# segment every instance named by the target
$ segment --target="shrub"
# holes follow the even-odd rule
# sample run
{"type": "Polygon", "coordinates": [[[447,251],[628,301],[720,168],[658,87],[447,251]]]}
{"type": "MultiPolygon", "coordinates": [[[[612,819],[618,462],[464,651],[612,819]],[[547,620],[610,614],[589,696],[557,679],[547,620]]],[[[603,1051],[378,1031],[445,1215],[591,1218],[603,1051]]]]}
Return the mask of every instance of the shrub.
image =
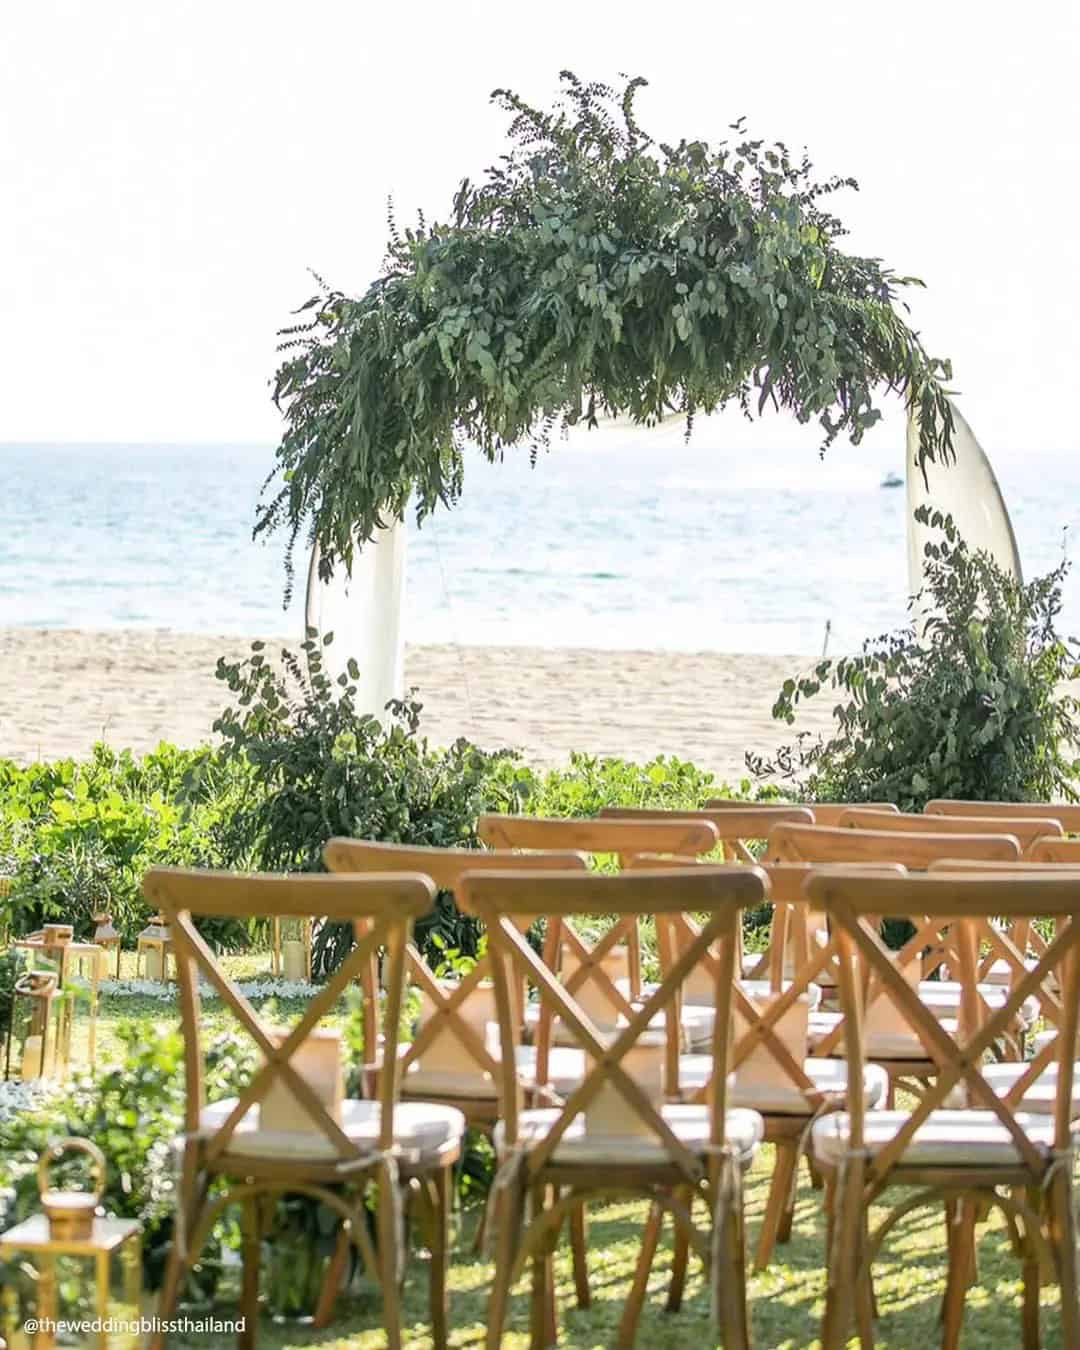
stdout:
{"type": "Polygon", "coordinates": [[[22,768],[8,761],[0,762],[0,849],[9,860],[15,881],[7,904],[15,931],[25,931],[55,917],[73,921],[78,938],[90,936],[94,911],[107,907],[124,939],[130,943],[146,920],[148,910],[140,891],[142,876],[151,865],[222,865],[226,856],[239,860],[241,855],[231,838],[233,808],[246,789],[235,768],[209,747],[187,752],[165,744],[141,759],[98,744],[86,763],[64,760],[22,768]]]}
{"type": "Polygon", "coordinates": [[[697,809],[707,798],[722,796],[750,796],[751,783],[745,779],[737,790],[714,782],[713,775],[675,757],[660,756],[642,765],[618,758],[601,758],[572,752],[568,766],[538,773],[515,761],[500,763],[492,779],[503,788],[497,799],[493,792],[489,810],[501,809],[541,816],[575,817],[589,816],[608,806],[697,809]]]}
{"type": "Polygon", "coordinates": [[[1001,569],[987,553],[968,549],[949,517],[921,512],[919,518],[942,530],[940,543],[927,544],[926,588],[911,604],[930,613],[925,622],[867,642],[859,656],[818,663],[811,676],[786,680],[773,709],[774,716],[791,724],[798,704],[827,687],[841,696],[835,711],[836,731],[829,740],[800,738],[770,761],[748,754],[750,770],[795,781],[806,800],[889,800],[904,810],[919,810],[932,798],[1020,801],[1077,798],[1077,700],[1061,686],[1078,674],[1076,642],[1056,633],[1066,562],[1026,586],[1001,569]]]}
{"type": "MultiPolygon", "coordinates": [[[[262,643],[254,643],[250,657],[239,663],[218,662],[217,673],[236,697],[213,726],[224,737],[224,755],[242,762],[250,776],[250,794],[236,809],[230,844],[262,869],[292,871],[322,871],[323,844],[335,835],[438,846],[476,845],[476,819],[492,800],[508,792],[495,769],[513,759],[511,752],[485,753],[461,738],[445,750],[433,750],[418,734],[421,705],[412,698],[389,705],[389,726],[355,708],[356,685],[343,675],[335,685],[323,671],[322,650],[332,636],[303,643],[303,659],[283,648],[279,668],[268,663],[262,643]]],[[[420,940],[437,931],[449,945],[471,949],[475,941],[471,926],[444,895],[432,916],[417,927],[420,940]]],[[[335,966],[352,940],[346,925],[324,924],[316,940],[313,963],[319,972],[335,966]]],[[[353,680],[359,674],[354,662],[349,662],[353,680]]]]}

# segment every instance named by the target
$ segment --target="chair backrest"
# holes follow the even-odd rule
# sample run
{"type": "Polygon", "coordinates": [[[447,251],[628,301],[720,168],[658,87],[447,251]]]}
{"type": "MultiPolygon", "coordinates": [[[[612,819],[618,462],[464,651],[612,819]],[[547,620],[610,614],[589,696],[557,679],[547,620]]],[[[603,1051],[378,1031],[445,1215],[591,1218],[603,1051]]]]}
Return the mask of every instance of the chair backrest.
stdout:
{"type": "Polygon", "coordinates": [[[236,874],[194,869],[154,868],[143,879],[143,893],[170,922],[179,984],[186,1071],[186,1124],[189,1131],[199,1130],[205,1101],[203,1026],[200,1004],[200,977],[218,992],[224,1006],[261,1052],[263,1062],[229,1114],[204,1143],[210,1161],[227,1151],[243,1118],[272,1092],[285,1094],[311,1123],[309,1133],[323,1135],[341,1163],[364,1157],[362,1148],[348,1136],[293,1060],[309,1045],[347,987],[367,970],[369,980],[379,950],[384,951],[384,1034],[387,1054],[377,1093],[381,1107],[379,1149],[393,1147],[395,1106],[398,1089],[397,1039],[404,988],[405,952],[413,922],[430,910],[436,894],[433,883],[423,875],[402,872],[364,876],[236,874]],[[264,1027],[252,1006],[227,976],[196,925],[195,917],[267,917],[324,917],[364,924],[355,947],[316,995],[295,1025],[280,1041],[264,1027]]]}
{"type": "Polygon", "coordinates": [[[716,952],[713,1064],[708,1095],[711,1144],[718,1149],[723,1141],[731,991],[734,985],[738,925],[743,907],[761,903],[765,893],[765,876],[753,867],[708,866],[630,871],[618,875],[557,873],[467,873],[462,890],[464,908],[483,918],[487,926],[497,997],[503,1053],[501,1097],[508,1149],[517,1146],[522,1094],[509,1047],[518,1035],[512,1008],[514,979],[524,976],[583,1050],[590,1066],[582,1083],[570,1094],[554,1127],[527,1155],[531,1176],[551,1159],[570,1126],[584,1113],[603,1111],[604,1133],[648,1136],[663,1143],[671,1160],[695,1180],[699,1165],[659,1113],[660,1098],[678,1096],[678,1054],[670,1052],[678,1037],[677,996],[687,976],[699,962],[716,952]],[[701,932],[622,1027],[606,1037],[524,939],[512,916],[527,914],[562,917],[616,915],[637,920],[645,916],[676,916],[687,911],[704,915],[701,932]],[[641,1051],[647,1059],[656,1052],[649,1044],[662,1014],[666,1077],[660,1093],[647,1090],[655,1075],[623,1067],[627,1056],[641,1051]]]}
{"type": "MultiPolygon", "coordinates": [[[[980,945],[977,971],[979,980],[986,979],[997,962],[1004,962],[1008,972],[1008,985],[1014,985],[1024,978],[1031,959],[1040,957],[1047,951],[1048,941],[1030,917],[1001,915],[980,925],[978,934],[980,945]]],[[[949,858],[938,860],[927,870],[931,873],[980,873],[1021,877],[1039,875],[1080,878],[1080,849],[1067,848],[1074,861],[1031,861],[1031,852],[1019,863],[972,862],[949,858]]],[[[1033,991],[1042,1015],[1051,1026],[1058,1026],[1061,1020],[1060,991],[1054,981],[1046,981],[1033,991]]],[[[1080,841],[1048,840],[1048,844],[1080,845],[1080,841]]]]}
{"type": "Polygon", "coordinates": [[[667,820],[682,819],[710,821],[716,829],[719,842],[727,860],[753,863],[757,861],[747,845],[754,840],[765,840],[773,826],[783,822],[814,824],[814,817],[809,809],[799,806],[743,804],[744,809],[737,808],[690,810],[666,810],[643,807],[608,807],[601,810],[598,818],[626,820],[667,820]]]}
{"type": "Polygon", "coordinates": [[[768,861],[808,862],[817,864],[898,862],[912,870],[924,870],[937,858],[952,857],[1008,862],[1021,860],[1020,842],[1012,835],[925,833],[898,833],[885,830],[861,830],[849,828],[782,824],[775,827],[770,836],[766,857],[768,861]]]}
{"type": "MultiPolygon", "coordinates": [[[[406,945],[406,974],[421,991],[425,1011],[416,1035],[400,1059],[402,1075],[435,1064],[439,1069],[475,1079],[475,1091],[482,1096],[495,1093],[499,1064],[484,1034],[490,997],[485,995],[485,983],[491,980],[489,958],[482,955],[463,977],[449,985],[439,979],[412,940],[406,945]]],[[[458,894],[463,874],[488,870],[523,872],[542,870],[585,871],[589,862],[583,853],[567,851],[521,852],[403,845],[338,837],[328,841],[323,854],[330,872],[343,874],[418,872],[429,877],[440,890],[458,894]]],[[[364,1018],[365,1046],[374,1046],[374,1001],[365,999],[364,1018]]]]}
{"type": "Polygon", "coordinates": [[[866,1062],[861,981],[856,970],[856,957],[871,973],[922,1040],[927,1056],[937,1064],[937,1075],[897,1131],[873,1156],[869,1168],[871,1184],[883,1181],[932,1111],[945,1106],[954,1088],[961,1084],[970,1106],[993,1113],[1009,1135],[1022,1162],[1035,1178],[1044,1177],[1052,1159],[1048,1151],[1031,1142],[1017,1118],[1023,1096],[1051,1062],[1058,1064],[1053,1116],[1055,1150],[1066,1150],[1071,1140],[1074,1056],[1080,1009],[1077,1005],[1080,927],[1073,919],[1080,906],[1080,879],[1045,874],[995,875],[988,870],[889,877],[823,868],[811,877],[806,885],[813,904],[827,913],[837,938],[849,1064],[848,1103],[851,1153],[865,1151],[866,1108],[860,1067],[866,1062]],[[1021,917],[1053,916],[1058,932],[1035,967],[1011,990],[1003,1005],[987,1018],[953,1037],[897,972],[889,954],[866,921],[920,913],[952,930],[952,943],[960,955],[960,980],[969,992],[977,979],[977,923],[1003,913],[1021,917]],[[1063,1014],[1058,1036],[1029,1065],[1007,1093],[999,1095],[979,1071],[987,1054],[1021,1011],[1024,999],[1053,974],[1061,981],[1063,1014]]]}
{"type": "Polygon", "coordinates": [[[1040,838],[1028,849],[1027,862],[1038,863],[1074,865],[1080,864],[1080,839],[1040,838]]]}
{"type": "Polygon", "coordinates": [[[767,811],[781,805],[787,809],[801,809],[810,811],[814,823],[825,826],[834,826],[842,814],[854,805],[877,811],[897,812],[899,807],[892,803],[747,803],[725,798],[709,799],[705,804],[708,811],[735,810],[767,811]]]}
{"type": "MultiPolygon", "coordinates": [[[[718,832],[710,820],[679,817],[672,819],[551,818],[490,814],[479,817],[477,831],[484,845],[506,849],[566,849],[616,857],[621,868],[642,854],[661,854],[680,859],[694,859],[717,850],[719,840],[718,832]]],[[[594,987],[612,995],[610,972],[601,964],[617,950],[626,949],[626,975],[631,999],[639,995],[641,984],[641,960],[639,922],[637,916],[625,916],[610,929],[593,950],[594,962],[587,967],[585,977],[594,987]]],[[[574,950],[570,958],[580,961],[588,949],[568,923],[557,916],[548,924],[545,958],[557,965],[567,944],[574,950]]]]}
{"type": "Polygon", "coordinates": [[[477,828],[479,838],[487,847],[507,849],[575,850],[593,854],[615,855],[623,866],[627,859],[642,853],[657,853],[693,858],[715,851],[719,841],[718,831],[708,819],[691,819],[681,816],[671,819],[559,818],[486,814],[479,817],[477,828]]]}
{"type": "Polygon", "coordinates": [[[1028,850],[1039,838],[1061,836],[1063,832],[1059,821],[1051,818],[991,816],[984,817],[949,815],[907,814],[880,812],[865,808],[852,808],[842,814],[838,821],[838,827],[908,833],[968,834],[1005,834],[1015,836],[1023,850],[1028,850]]]}
{"type": "Polygon", "coordinates": [[[966,800],[935,799],[928,802],[924,809],[927,814],[944,816],[953,815],[985,817],[1004,816],[1016,819],[1025,818],[1054,819],[1066,833],[1080,833],[1080,804],[1072,804],[1041,802],[997,802],[966,800]]]}

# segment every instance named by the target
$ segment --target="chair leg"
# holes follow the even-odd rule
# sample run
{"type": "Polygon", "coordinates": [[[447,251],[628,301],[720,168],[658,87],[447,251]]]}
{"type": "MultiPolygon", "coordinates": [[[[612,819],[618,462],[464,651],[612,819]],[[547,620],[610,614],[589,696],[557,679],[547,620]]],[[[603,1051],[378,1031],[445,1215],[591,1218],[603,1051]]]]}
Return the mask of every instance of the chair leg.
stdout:
{"type": "MultiPolygon", "coordinates": [[[[163,1283],[159,1296],[157,1308],[158,1326],[172,1320],[175,1316],[180,1290],[186,1267],[178,1242],[174,1239],[170,1247],[166,1263],[163,1283]]],[[[164,1350],[165,1342],[165,1334],[159,1330],[154,1333],[149,1343],[151,1350],[164,1350]]]]}
{"type": "Polygon", "coordinates": [[[864,1213],[860,1234],[860,1259],[859,1263],[860,1275],[855,1293],[856,1301],[856,1322],[861,1344],[861,1350],[873,1350],[874,1342],[874,1320],[877,1315],[876,1301],[873,1288],[873,1277],[869,1262],[864,1259],[869,1252],[869,1227],[864,1213]]]}
{"type": "Polygon", "coordinates": [[[582,1201],[571,1208],[569,1219],[573,1272],[578,1309],[585,1310],[591,1306],[591,1293],[589,1283],[587,1258],[588,1250],[586,1202],[582,1201]]]}
{"type": "Polygon", "coordinates": [[[522,1225],[524,1197],[520,1190],[508,1187],[496,1196],[496,1245],[493,1280],[488,1309],[486,1350],[500,1350],[514,1270],[516,1237],[522,1225]]]}
{"type": "Polygon", "coordinates": [[[855,1297],[854,1283],[864,1255],[861,1239],[863,1231],[863,1161],[856,1157],[847,1161],[847,1173],[841,1184],[838,1177],[830,1186],[831,1237],[828,1255],[828,1276],[822,1332],[822,1350],[846,1350],[848,1334],[853,1318],[855,1297]]]}
{"type": "Polygon", "coordinates": [[[953,1240],[949,1253],[949,1269],[943,1309],[943,1323],[942,1344],[943,1350],[959,1350],[964,1304],[971,1277],[971,1254],[974,1244],[976,1210],[972,1198],[962,1197],[959,1202],[953,1240]]]}
{"type": "Polygon", "coordinates": [[[736,1168],[734,1186],[735,1192],[727,1219],[720,1232],[713,1231],[712,1241],[722,1243],[722,1260],[720,1264],[720,1286],[715,1292],[719,1308],[723,1350],[749,1350],[750,1338],[746,1291],[746,1243],[742,1171],[736,1168]]]}
{"type": "Polygon", "coordinates": [[[242,1329],[238,1337],[239,1350],[254,1350],[258,1337],[259,1297],[259,1281],[261,1254],[259,1201],[256,1195],[243,1201],[242,1214],[242,1278],[241,1311],[242,1329]]]}
{"type": "Polygon", "coordinates": [[[453,1193],[451,1167],[440,1167],[432,1179],[433,1194],[432,1239],[430,1255],[430,1309],[434,1350],[446,1350],[449,1331],[449,1313],[447,1289],[449,1254],[450,1213],[453,1193]]]}
{"type": "Polygon", "coordinates": [[[642,1234],[640,1251],[631,1288],[625,1304],[615,1343],[616,1350],[632,1350],[642,1309],[646,1298],[648,1278],[651,1271],[663,1223],[663,1210],[659,1204],[651,1204],[642,1234]]]}
{"type": "Polygon", "coordinates": [[[323,1329],[330,1325],[350,1253],[351,1241],[347,1228],[343,1225],[339,1230],[334,1251],[329,1262],[312,1321],[312,1326],[316,1329],[323,1329]]]}
{"type": "MultiPolygon", "coordinates": [[[[673,1262],[666,1306],[668,1312],[678,1312],[682,1305],[688,1269],[690,1242],[689,1235],[676,1219],[673,1223],[673,1262]]],[[[689,1188],[680,1188],[677,1194],[689,1213],[692,1209],[693,1191],[689,1188]]]]}
{"type": "Polygon", "coordinates": [[[401,1350],[401,1303],[398,1282],[400,1236],[397,1219],[397,1204],[390,1188],[396,1184],[387,1167],[382,1166],[379,1170],[377,1212],[379,1278],[382,1297],[382,1317],[387,1339],[387,1350],[401,1350]]]}
{"type": "Polygon", "coordinates": [[[824,1176],[817,1166],[809,1149],[805,1153],[807,1169],[812,1189],[819,1191],[824,1189],[824,1176]]]}
{"type": "MultiPolygon", "coordinates": [[[[532,1257],[532,1279],[530,1305],[530,1350],[544,1350],[554,1342],[553,1277],[551,1256],[547,1241],[537,1246],[532,1257]]],[[[543,1219],[549,1187],[544,1184],[538,1184],[532,1190],[532,1212],[534,1224],[543,1219]]]]}
{"type": "Polygon", "coordinates": [[[793,1140],[781,1140],[776,1143],[776,1156],[764,1219],[759,1236],[755,1259],[755,1271],[760,1272],[767,1268],[777,1241],[784,1212],[787,1205],[794,1171],[797,1165],[797,1143],[793,1140]]]}
{"type": "Polygon", "coordinates": [[[1033,1245],[1029,1239],[1027,1244],[1029,1249],[1023,1262],[1023,1315],[1022,1324],[1023,1350],[1040,1350],[1040,1271],[1037,1253],[1031,1249],[1033,1245]]]}
{"type": "Polygon", "coordinates": [[[1061,1295],[1062,1344],[1069,1347],[1080,1345],[1080,1274],[1077,1255],[1077,1228],[1075,1215],[1072,1176],[1060,1170],[1053,1181],[1049,1198],[1051,1239],[1058,1266],[1061,1295]]]}

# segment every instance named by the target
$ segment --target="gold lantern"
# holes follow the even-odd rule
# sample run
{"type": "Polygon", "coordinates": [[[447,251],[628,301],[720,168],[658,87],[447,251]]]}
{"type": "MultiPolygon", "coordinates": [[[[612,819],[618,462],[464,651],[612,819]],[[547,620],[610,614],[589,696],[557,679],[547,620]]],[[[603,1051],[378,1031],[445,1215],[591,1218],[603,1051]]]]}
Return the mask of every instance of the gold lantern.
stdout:
{"type": "Polygon", "coordinates": [[[137,938],[136,977],[161,982],[175,977],[175,958],[169,925],[162,915],[156,913],[137,938]],[[171,977],[169,970],[169,958],[174,962],[171,977]]]}
{"type": "Polygon", "coordinates": [[[311,983],[313,926],[311,917],[284,917],[274,916],[272,923],[273,936],[272,945],[272,974],[288,981],[311,983]]]}
{"type": "Polygon", "coordinates": [[[63,1040],[65,1024],[59,1013],[57,1002],[59,995],[59,978],[55,972],[32,970],[23,973],[15,980],[5,1054],[5,1078],[19,1077],[25,1082],[42,1077],[61,1077],[67,1061],[67,1048],[63,1040]]]}
{"type": "MultiPolygon", "coordinates": [[[[70,1139],[52,1142],[40,1160],[38,1178],[43,1210],[0,1236],[0,1259],[31,1257],[37,1273],[35,1316],[39,1325],[33,1345],[43,1347],[56,1345],[54,1330],[60,1313],[56,1262],[66,1257],[93,1262],[95,1288],[94,1313],[100,1327],[85,1344],[95,1344],[102,1350],[122,1343],[132,1347],[139,1343],[142,1291],[141,1230],[137,1221],[105,1218],[96,1214],[105,1184],[106,1161],[98,1148],[86,1139],[70,1139]],[[94,1166],[94,1189],[90,1191],[61,1190],[51,1185],[50,1168],[57,1159],[74,1150],[87,1154],[94,1166]],[[112,1295],[115,1257],[119,1258],[125,1316],[118,1318],[112,1295]],[[109,1328],[124,1319],[132,1329],[122,1342],[109,1328]]],[[[10,1285],[3,1293],[3,1332],[9,1347],[21,1345],[26,1317],[20,1314],[18,1294],[10,1285]]]]}
{"type": "Polygon", "coordinates": [[[63,1076],[74,1045],[78,1042],[82,1058],[92,1067],[95,1062],[98,1001],[102,948],[95,943],[74,942],[73,926],[66,923],[51,923],[13,943],[14,947],[26,952],[34,970],[41,963],[47,972],[56,973],[59,998],[54,1011],[61,1024],[59,1036],[66,1052],[59,1076],[63,1076]],[[85,1037],[81,1029],[85,1023],[85,1037]]]}
{"type": "Polygon", "coordinates": [[[112,923],[112,915],[103,911],[93,915],[92,920],[95,926],[93,942],[102,949],[100,962],[101,970],[101,978],[108,978],[109,951],[115,949],[115,977],[119,981],[121,973],[121,936],[112,923]]]}

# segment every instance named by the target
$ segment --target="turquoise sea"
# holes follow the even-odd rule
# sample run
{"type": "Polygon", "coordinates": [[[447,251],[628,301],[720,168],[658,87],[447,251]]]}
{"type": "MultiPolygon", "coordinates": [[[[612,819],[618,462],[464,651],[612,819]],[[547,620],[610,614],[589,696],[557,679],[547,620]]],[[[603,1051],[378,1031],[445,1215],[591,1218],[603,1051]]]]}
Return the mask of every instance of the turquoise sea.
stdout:
{"type": "MultiPolygon", "coordinates": [[[[478,458],[469,464],[463,501],[410,530],[405,631],[407,642],[818,653],[831,622],[830,651],[836,653],[904,621],[906,600],[905,491],[880,487],[884,473],[902,468],[903,457],[838,446],[822,461],[814,451],[727,452],[696,445],[672,450],[572,449],[557,442],[532,468],[526,451],[492,467],[478,458]]],[[[273,459],[270,446],[9,445],[0,447],[6,488],[0,535],[0,626],[160,628],[218,634],[300,634],[300,604],[282,608],[284,538],[252,543],[254,504],[273,459]]],[[[1080,477],[1070,456],[994,457],[1028,577],[1056,563],[1067,539],[1080,531],[1080,477]]],[[[1064,624],[1080,629],[1080,574],[1067,582],[1064,624]]],[[[298,553],[300,579],[307,559],[298,553]]]]}

